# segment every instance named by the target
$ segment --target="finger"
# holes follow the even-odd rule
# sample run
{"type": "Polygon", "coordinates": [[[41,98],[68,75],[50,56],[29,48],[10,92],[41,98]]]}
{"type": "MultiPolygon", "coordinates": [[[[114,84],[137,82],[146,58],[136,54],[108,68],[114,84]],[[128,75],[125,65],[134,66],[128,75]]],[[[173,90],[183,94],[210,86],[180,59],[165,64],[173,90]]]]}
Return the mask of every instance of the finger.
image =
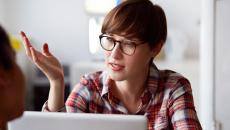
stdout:
{"type": "Polygon", "coordinates": [[[20,32],[22,39],[23,37],[23,40],[26,44],[27,42],[28,47],[32,47],[32,46],[28,38],[24,32],[22,30],[21,33],[20,32]]]}
{"type": "Polygon", "coordinates": [[[52,56],[52,55],[49,50],[48,44],[46,42],[44,45],[43,43],[43,47],[42,51],[43,49],[43,54],[47,56],[52,56]]]}
{"type": "Polygon", "coordinates": [[[22,30],[20,33],[23,41],[26,52],[29,57],[31,57],[31,53],[30,48],[31,47],[33,46],[31,45],[29,40],[26,35],[22,30]]]}
{"type": "Polygon", "coordinates": [[[31,54],[33,62],[34,62],[39,69],[45,73],[47,72],[47,70],[45,66],[44,67],[44,63],[42,63],[42,58],[41,60],[42,53],[41,53],[34,48],[32,47],[29,49],[31,50],[31,54]]]}
{"type": "Polygon", "coordinates": [[[36,51],[33,47],[28,48],[30,49],[32,59],[36,64],[38,61],[38,59],[36,51]]]}

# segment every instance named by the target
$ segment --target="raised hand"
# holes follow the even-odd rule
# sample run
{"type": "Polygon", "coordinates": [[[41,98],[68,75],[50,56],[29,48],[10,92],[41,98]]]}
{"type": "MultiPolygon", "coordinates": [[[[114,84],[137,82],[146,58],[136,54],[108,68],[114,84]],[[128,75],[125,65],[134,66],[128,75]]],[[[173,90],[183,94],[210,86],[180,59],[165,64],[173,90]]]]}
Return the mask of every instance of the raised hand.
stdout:
{"type": "Polygon", "coordinates": [[[44,43],[42,48],[42,52],[40,52],[34,48],[31,44],[29,40],[24,32],[21,32],[21,36],[23,40],[27,56],[31,59],[34,64],[46,75],[50,82],[54,82],[59,80],[63,80],[64,78],[64,74],[63,69],[61,65],[57,59],[57,58],[52,55],[49,50],[48,44],[46,43],[44,43]]]}
{"type": "Polygon", "coordinates": [[[48,106],[49,111],[57,111],[64,106],[64,93],[65,89],[64,82],[64,74],[63,69],[60,63],[57,59],[57,58],[52,55],[49,50],[48,44],[47,43],[43,44],[42,51],[42,52],[37,51],[31,44],[29,40],[24,32],[21,32],[21,34],[24,44],[27,56],[31,59],[34,64],[46,75],[49,80],[50,84],[50,88],[48,100],[48,106]]]}
{"type": "Polygon", "coordinates": [[[24,32],[21,32],[21,36],[23,40],[27,56],[31,59],[34,64],[46,75],[49,80],[50,84],[50,88],[48,100],[48,106],[49,111],[57,111],[64,106],[64,75],[63,68],[57,59],[50,53],[49,48],[47,43],[43,44],[42,51],[42,52],[37,51],[31,44],[24,32]]]}

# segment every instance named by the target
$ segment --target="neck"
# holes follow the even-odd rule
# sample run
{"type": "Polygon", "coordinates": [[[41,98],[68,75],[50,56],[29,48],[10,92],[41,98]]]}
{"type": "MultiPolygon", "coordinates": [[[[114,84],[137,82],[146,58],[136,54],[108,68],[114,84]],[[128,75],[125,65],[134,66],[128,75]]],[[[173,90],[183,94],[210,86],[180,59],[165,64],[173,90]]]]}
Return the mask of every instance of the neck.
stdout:
{"type": "Polygon", "coordinates": [[[128,80],[121,81],[117,81],[115,82],[116,88],[121,97],[125,97],[127,99],[132,99],[134,102],[138,100],[143,92],[145,88],[146,84],[146,79],[147,81],[149,69],[146,69],[144,73],[142,70],[142,73],[135,75],[135,77],[127,79],[128,80]]]}

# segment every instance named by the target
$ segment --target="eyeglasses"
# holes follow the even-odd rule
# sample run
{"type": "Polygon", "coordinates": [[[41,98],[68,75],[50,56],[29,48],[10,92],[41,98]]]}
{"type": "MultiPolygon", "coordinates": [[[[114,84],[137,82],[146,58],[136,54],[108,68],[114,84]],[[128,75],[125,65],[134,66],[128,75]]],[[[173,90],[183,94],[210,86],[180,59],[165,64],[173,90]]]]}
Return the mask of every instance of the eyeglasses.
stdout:
{"type": "Polygon", "coordinates": [[[107,51],[112,51],[117,43],[121,44],[120,45],[119,48],[120,46],[121,51],[125,54],[130,56],[134,54],[137,46],[144,44],[145,43],[137,44],[136,45],[135,41],[127,40],[118,41],[113,38],[113,37],[103,34],[102,33],[99,37],[100,41],[100,44],[103,49],[107,51]]]}

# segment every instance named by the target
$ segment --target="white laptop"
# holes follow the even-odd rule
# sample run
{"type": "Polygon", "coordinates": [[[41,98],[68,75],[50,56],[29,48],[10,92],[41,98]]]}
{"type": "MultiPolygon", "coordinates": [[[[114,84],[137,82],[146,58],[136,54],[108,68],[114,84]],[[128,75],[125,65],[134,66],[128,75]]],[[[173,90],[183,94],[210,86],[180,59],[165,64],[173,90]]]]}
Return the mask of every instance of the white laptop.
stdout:
{"type": "Polygon", "coordinates": [[[125,115],[103,114],[96,114],[74,113],[65,113],[43,112],[31,112],[27,111],[25,112],[24,112],[23,116],[19,118],[8,123],[8,130],[147,130],[147,119],[145,116],[137,115],[125,115]]]}

